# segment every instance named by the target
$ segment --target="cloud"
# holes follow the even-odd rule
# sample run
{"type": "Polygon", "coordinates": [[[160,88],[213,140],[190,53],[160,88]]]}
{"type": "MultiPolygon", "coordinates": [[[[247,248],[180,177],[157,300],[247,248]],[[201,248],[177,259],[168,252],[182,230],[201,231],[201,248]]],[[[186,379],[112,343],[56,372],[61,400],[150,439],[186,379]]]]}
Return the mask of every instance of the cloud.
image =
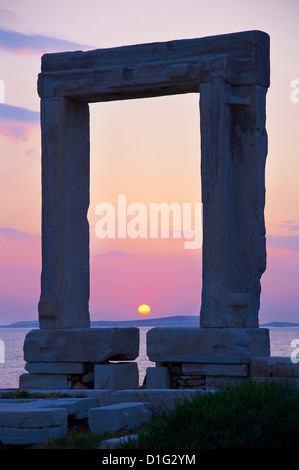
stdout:
{"type": "Polygon", "coordinates": [[[299,251],[299,235],[294,235],[296,236],[268,236],[266,237],[267,241],[267,245],[274,248],[280,248],[289,250],[294,251],[299,251]]]}
{"type": "Polygon", "coordinates": [[[27,140],[33,131],[37,130],[40,122],[40,114],[41,113],[24,108],[13,106],[2,103],[0,103],[0,135],[8,137],[18,142],[27,140]]]}
{"type": "Polygon", "coordinates": [[[0,48],[10,52],[19,53],[34,54],[40,55],[45,53],[58,52],[93,49],[93,47],[62,39],[53,37],[35,34],[26,34],[8,30],[0,29],[0,48]]]}
{"type": "Polygon", "coordinates": [[[298,221],[294,220],[286,220],[288,221],[283,221],[281,224],[282,227],[287,229],[291,231],[295,231],[299,229],[299,225],[298,221]]]}
{"type": "Polygon", "coordinates": [[[12,240],[25,241],[30,241],[32,242],[37,240],[40,239],[40,235],[36,235],[26,232],[20,231],[20,230],[8,227],[9,228],[1,228],[0,231],[0,236],[1,236],[6,239],[12,240]]]}
{"type": "Polygon", "coordinates": [[[23,122],[31,123],[35,124],[40,122],[39,121],[40,113],[35,111],[30,110],[26,108],[18,107],[9,105],[2,103],[0,103],[0,118],[4,118],[5,120],[23,122]]]}
{"type": "Polygon", "coordinates": [[[116,258],[125,257],[129,257],[134,256],[130,254],[122,251],[110,251],[102,254],[94,255],[94,257],[99,258],[116,258]]]}
{"type": "Polygon", "coordinates": [[[4,9],[0,9],[0,15],[1,19],[7,19],[9,20],[17,18],[18,16],[17,14],[8,10],[4,9]]]}

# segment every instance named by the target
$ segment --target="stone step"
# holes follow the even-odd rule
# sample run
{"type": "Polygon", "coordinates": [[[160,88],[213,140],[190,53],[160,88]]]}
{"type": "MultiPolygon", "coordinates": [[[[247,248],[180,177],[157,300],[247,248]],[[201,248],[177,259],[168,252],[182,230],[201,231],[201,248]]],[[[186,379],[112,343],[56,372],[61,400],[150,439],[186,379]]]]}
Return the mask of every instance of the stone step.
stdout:
{"type": "Polygon", "coordinates": [[[63,436],[67,431],[67,411],[63,408],[37,408],[25,406],[15,403],[14,404],[2,403],[0,406],[0,442],[5,445],[31,445],[40,443],[48,439],[57,438],[63,436]]]}
{"type": "Polygon", "coordinates": [[[97,399],[95,398],[61,398],[53,399],[42,398],[38,399],[24,399],[20,400],[16,399],[0,399],[0,406],[9,405],[13,405],[26,409],[32,408],[37,409],[48,408],[46,409],[55,408],[64,408],[66,411],[68,416],[71,416],[76,419],[84,419],[88,417],[88,413],[89,409],[98,406],[97,399]]]}
{"type": "Polygon", "coordinates": [[[66,433],[68,424],[68,416],[79,420],[88,418],[89,409],[96,407],[101,403],[107,402],[107,396],[103,397],[96,396],[88,398],[81,398],[73,397],[58,398],[16,399],[10,399],[0,398],[0,442],[6,445],[30,445],[39,443],[48,439],[60,437],[66,433]],[[61,414],[60,421],[58,419],[61,414]]]}
{"type": "Polygon", "coordinates": [[[121,430],[131,430],[140,426],[151,419],[152,415],[152,410],[149,403],[135,402],[120,403],[94,408],[89,410],[88,419],[89,429],[96,434],[102,434],[108,432],[113,432],[121,430]]]}

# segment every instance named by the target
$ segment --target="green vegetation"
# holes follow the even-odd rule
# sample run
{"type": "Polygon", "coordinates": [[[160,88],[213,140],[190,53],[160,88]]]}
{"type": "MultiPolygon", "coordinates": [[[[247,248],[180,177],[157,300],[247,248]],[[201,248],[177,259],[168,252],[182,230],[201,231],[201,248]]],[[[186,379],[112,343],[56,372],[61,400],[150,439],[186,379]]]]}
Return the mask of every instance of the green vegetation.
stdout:
{"type": "Polygon", "coordinates": [[[116,437],[119,437],[128,433],[124,432],[108,433],[101,435],[97,435],[91,432],[89,429],[87,420],[82,420],[82,423],[76,424],[71,425],[70,429],[65,436],[55,439],[48,440],[34,447],[37,449],[99,449],[100,442],[104,440],[109,439],[116,437]]]}
{"type": "Polygon", "coordinates": [[[78,430],[74,429],[69,431],[66,435],[60,438],[45,441],[45,442],[35,447],[38,449],[98,449],[100,442],[105,438],[102,436],[97,436],[87,429],[78,430]]]}
{"type": "Polygon", "coordinates": [[[299,448],[299,390],[294,387],[270,382],[259,383],[247,381],[239,385],[230,386],[218,392],[197,395],[194,399],[177,405],[173,413],[164,415],[156,418],[140,432],[138,440],[124,445],[125,448],[156,449],[273,449],[299,448]]]}

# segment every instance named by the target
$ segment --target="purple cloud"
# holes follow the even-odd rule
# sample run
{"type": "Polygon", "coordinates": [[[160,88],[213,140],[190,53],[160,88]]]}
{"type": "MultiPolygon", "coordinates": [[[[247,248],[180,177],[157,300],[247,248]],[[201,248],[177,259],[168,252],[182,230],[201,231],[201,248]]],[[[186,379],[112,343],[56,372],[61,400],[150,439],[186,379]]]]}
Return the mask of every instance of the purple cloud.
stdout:
{"type": "Polygon", "coordinates": [[[285,228],[291,231],[295,231],[299,229],[299,225],[296,220],[286,220],[288,221],[283,221],[281,225],[285,228]]]}
{"type": "Polygon", "coordinates": [[[25,241],[35,241],[39,239],[41,235],[36,235],[21,231],[13,228],[8,227],[6,228],[1,228],[0,231],[0,236],[1,236],[6,239],[12,240],[25,241]]]}
{"type": "Polygon", "coordinates": [[[11,121],[24,122],[36,124],[39,123],[40,113],[35,111],[30,110],[25,108],[8,105],[0,102],[0,118],[11,121]]]}
{"type": "Polygon", "coordinates": [[[268,236],[266,237],[267,241],[267,245],[270,247],[279,248],[285,249],[293,251],[299,251],[299,235],[294,235],[296,236],[268,236]]]}
{"type": "Polygon", "coordinates": [[[58,38],[35,34],[29,35],[22,33],[0,29],[0,48],[17,53],[28,53],[40,55],[44,53],[57,52],[92,49],[93,47],[58,38]]]}
{"type": "Polygon", "coordinates": [[[7,19],[9,20],[17,18],[18,16],[17,14],[8,10],[4,9],[0,9],[0,17],[3,19],[7,19]]]}
{"type": "Polygon", "coordinates": [[[28,139],[32,132],[38,128],[40,121],[40,113],[38,112],[23,108],[0,103],[0,134],[13,139],[17,141],[24,141],[28,139]]]}

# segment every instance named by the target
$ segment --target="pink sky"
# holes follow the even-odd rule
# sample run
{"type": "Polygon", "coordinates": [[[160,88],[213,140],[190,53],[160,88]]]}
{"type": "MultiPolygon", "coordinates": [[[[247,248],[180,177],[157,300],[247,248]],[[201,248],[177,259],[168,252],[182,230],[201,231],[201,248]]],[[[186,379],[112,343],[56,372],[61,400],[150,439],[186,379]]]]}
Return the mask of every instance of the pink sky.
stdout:
{"type": "MultiPolygon", "coordinates": [[[[110,0],[65,0],[46,2],[38,0],[0,0],[0,213],[0,325],[15,321],[37,319],[37,304],[39,299],[41,261],[40,248],[41,180],[39,106],[36,84],[42,55],[47,52],[94,49],[141,43],[200,37],[256,29],[266,31],[271,37],[271,84],[267,97],[267,126],[269,142],[266,176],[267,271],[262,278],[260,323],[272,321],[299,321],[299,187],[298,183],[299,165],[299,93],[291,101],[292,82],[299,77],[299,32],[298,27],[299,5],[296,0],[254,0],[250,2],[239,0],[150,0],[110,0]]],[[[201,250],[184,250],[183,239],[135,240],[99,240],[95,233],[95,208],[101,201],[116,204],[118,194],[126,194],[128,203],[139,202],[147,206],[152,202],[200,202],[200,150],[198,94],[91,105],[91,200],[89,214],[91,241],[91,289],[90,308],[91,320],[126,319],[138,318],[137,308],[141,302],[151,305],[151,317],[178,315],[198,315],[200,308],[201,284],[201,250]]]]}

